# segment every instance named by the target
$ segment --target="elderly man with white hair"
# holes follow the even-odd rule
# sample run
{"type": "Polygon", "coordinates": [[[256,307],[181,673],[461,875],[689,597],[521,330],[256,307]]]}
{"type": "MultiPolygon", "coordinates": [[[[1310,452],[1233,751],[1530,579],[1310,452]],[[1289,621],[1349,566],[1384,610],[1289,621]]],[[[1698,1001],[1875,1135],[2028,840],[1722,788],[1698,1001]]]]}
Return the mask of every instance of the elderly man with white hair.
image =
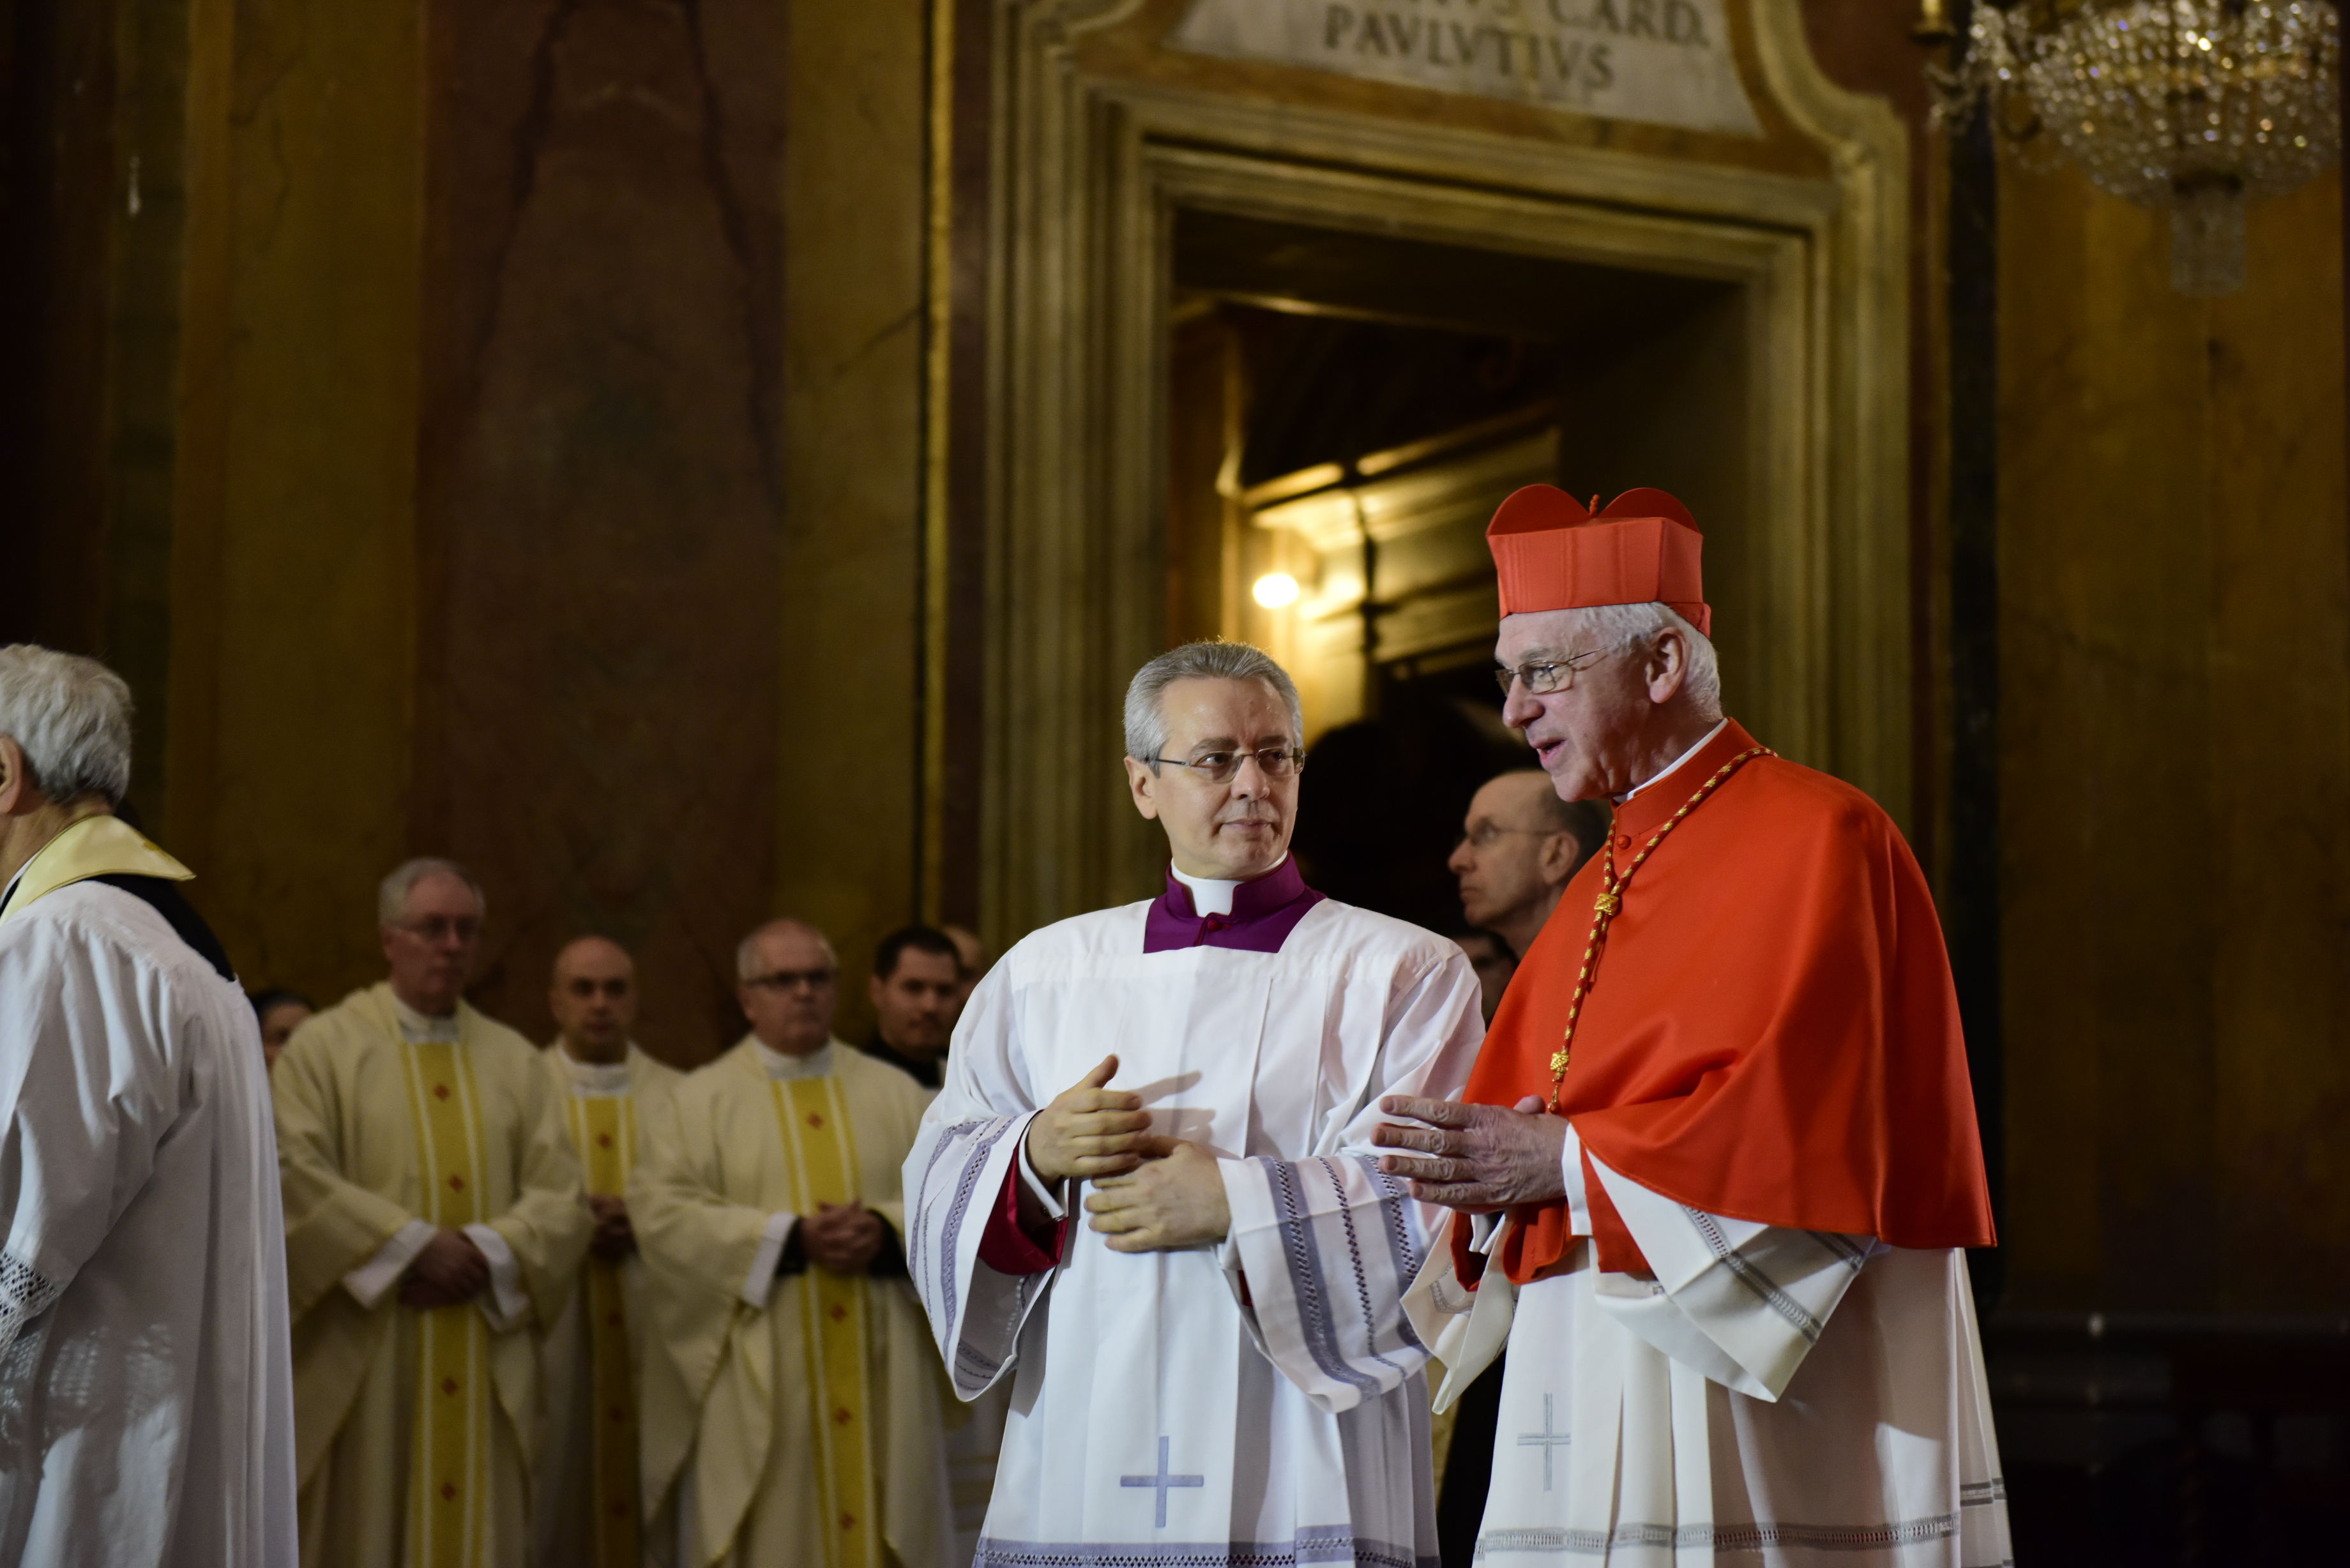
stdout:
{"type": "Polygon", "coordinates": [[[129,1568],[289,1568],[295,1559],[295,1485],[286,1273],[267,1082],[255,1016],[218,942],[177,889],[192,874],[115,815],[131,772],[130,695],[125,682],[96,661],[24,644],[0,648],[0,1562],[129,1568]]]}
{"type": "Polygon", "coordinates": [[[1307,887],[1288,854],[1304,753],[1295,686],[1274,660],[1247,645],[1201,642],[1159,656],[1136,673],[1126,701],[1126,774],[1135,808],[1166,831],[1171,865],[1159,897],[1047,926],[1011,949],[978,986],[955,1033],[947,1081],[905,1169],[915,1216],[909,1260],[957,1393],[968,1401],[1011,1377],[1012,1403],[979,1563],[1428,1563],[1437,1555],[1424,1350],[1400,1307],[1428,1241],[1425,1215],[1368,1147],[1382,1095],[1451,1096],[1466,1078],[1482,1033],[1477,980],[1458,946],[1405,923],[1329,900],[1307,887]]]}
{"type": "Polygon", "coordinates": [[[1671,495],[1634,490],[1595,516],[1557,489],[1534,485],[1508,498],[1488,529],[1504,611],[1496,647],[1507,722],[1523,731],[1562,799],[1615,801],[1614,830],[1523,960],[1461,1104],[1391,1097],[1383,1168],[1462,1215],[1412,1297],[1415,1320],[1451,1369],[1445,1400],[1508,1345],[1480,1563],[1544,1564],[1572,1557],[1639,1565],[1744,1562],[1991,1568],[2012,1556],[1962,1248],[1991,1241],[1987,1189],[1951,978],[1929,889],[1897,827],[1861,791],[1779,757],[1722,712],[1694,521],[1671,495]]]}
{"type": "Polygon", "coordinates": [[[478,951],[485,900],[470,874],[452,860],[420,857],[397,867],[380,885],[377,917],[390,978],[316,1015],[295,1032],[274,1072],[293,1313],[302,1549],[305,1568],[387,1568],[408,1563],[519,1568],[531,1549],[530,1481],[544,1426],[538,1334],[565,1306],[593,1226],[556,1089],[531,1041],[469,1007],[463,995],[478,951]]]}
{"type": "Polygon", "coordinates": [[[738,1001],[752,1027],[743,1042],[647,1107],[628,1200],[646,1268],[649,1316],[641,1412],[646,1511],[660,1554],[687,1568],[715,1564],[834,1564],[840,1568],[944,1568],[951,1542],[951,1518],[937,1371],[906,1276],[899,1170],[930,1095],[909,1076],[835,1037],[839,965],[830,942],[812,925],[781,919],[753,930],[737,950],[738,1001]]]}

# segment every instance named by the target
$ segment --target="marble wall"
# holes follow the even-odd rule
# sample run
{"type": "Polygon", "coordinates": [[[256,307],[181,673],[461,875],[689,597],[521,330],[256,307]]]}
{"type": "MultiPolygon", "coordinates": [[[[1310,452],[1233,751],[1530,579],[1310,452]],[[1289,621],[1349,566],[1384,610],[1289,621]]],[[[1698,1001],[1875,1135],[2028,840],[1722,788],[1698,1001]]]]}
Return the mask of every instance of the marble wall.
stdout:
{"type": "Polygon", "coordinates": [[[2350,1293],[2350,1168],[2340,1129],[2350,1117],[2350,535],[2345,530],[2342,219],[2339,173],[2250,209],[2249,286],[2239,295],[2201,302],[2169,289],[2166,220],[2095,192],[2073,170],[2033,173],[2010,162],[2000,180],[2000,794],[2009,1166],[2007,1249],[2012,1300],[2027,1305],[2333,1312],[2350,1293]]]}
{"type": "MultiPolygon", "coordinates": [[[[249,980],[333,996],[377,976],[372,885],[406,854],[453,854],[478,871],[492,899],[479,1004],[542,1034],[546,963],[568,935],[605,930],[639,953],[649,1047],[690,1064],[733,1037],[733,946],[757,919],[792,911],[831,929],[851,971],[843,1027],[860,1028],[863,954],[914,910],[925,77],[921,4],[781,7],[751,0],[549,0],[498,6],[362,0],[193,0],[186,43],[186,260],[167,321],[109,323],[115,340],[182,342],[163,566],[170,589],[168,678],[141,682],[152,771],[138,795],[156,830],[203,873],[194,890],[249,980]]],[[[58,639],[108,649],[102,628],[58,639]]]]}
{"type": "Polygon", "coordinates": [[[638,954],[649,1005],[644,1037],[700,1054],[732,1023],[726,992],[735,940],[765,911],[773,886],[782,519],[782,192],[776,177],[789,84],[781,14],[766,5],[602,0],[486,6],[452,0],[429,9],[420,493],[417,772],[410,835],[471,864],[500,898],[479,1003],[510,1017],[535,1014],[553,951],[580,930],[602,930],[638,954]]]}

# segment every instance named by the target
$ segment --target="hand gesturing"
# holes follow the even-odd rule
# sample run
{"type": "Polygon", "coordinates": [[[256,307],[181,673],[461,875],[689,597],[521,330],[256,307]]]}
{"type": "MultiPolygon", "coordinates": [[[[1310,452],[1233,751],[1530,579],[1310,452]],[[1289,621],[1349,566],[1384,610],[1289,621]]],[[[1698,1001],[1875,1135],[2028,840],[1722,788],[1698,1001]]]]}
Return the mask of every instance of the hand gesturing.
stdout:
{"type": "Polygon", "coordinates": [[[1220,1242],[1230,1231],[1230,1212],[1222,1174],[1214,1156],[1197,1143],[1169,1137],[1149,1139],[1146,1162],[1132,1173],[1097,1179],[1084,1207],[1094,1215],[1089,1227],[1110,1237],[1107,1244],[1113,1251],[1130,1252],[1176,1250],[1220,1242]]]}
{"type": "Polygon", "coordinates": [[[1105,1088],[1119,1064],[1112,1054],[1032,1119],[1026,1136],[1026,1153],[1038,1176],[1054,1183],[1069,1178],[1095,1179],[1132,1170],[1142,1162],[1151,1120],[1138,1095],[1105,1088]]]}
{"type": "Polygon", "coordinates": [[[1383,1173],[1407,1177],[1414,1198],[1474,1213],[1557,1199],[1565,1193],[1562,1160],[1568,1127],[1564,1118],[1545,1114],[1541,1098],[1528,1096],[1512,1108],[1390,1096],[1381,1101],[1381,1111],[1424,1126],[1385,1123],[1374,1129],[1373,1143],[1431,1158],[1384,1155],[1378,1163],[1383,1173]]]}

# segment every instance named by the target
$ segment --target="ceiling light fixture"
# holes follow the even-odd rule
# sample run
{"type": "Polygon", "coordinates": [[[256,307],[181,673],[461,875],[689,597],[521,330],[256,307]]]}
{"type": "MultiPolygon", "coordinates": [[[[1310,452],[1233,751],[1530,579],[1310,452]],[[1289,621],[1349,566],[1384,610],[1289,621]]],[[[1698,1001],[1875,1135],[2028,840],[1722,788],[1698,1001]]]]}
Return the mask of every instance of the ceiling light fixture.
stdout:
{"type": "MultiPolygon", "coordinates": [[[[1950,71],[1929,67],[1938,90],[1937,122],[1961,128],[1981,109],[2018,142],[2052,135],[2102,189],[2142,205],[2169,210],[2172,221],[2172,283],[2181,295],[2206,296],[2236,292],[2245,282],[2244,206],[2249,197],[2290,192],[2334,163],[2340,153],[2338,12],[2327,0],[2013,0],[2004,6],[1977,0],[1961,53],[1950,71]]],[[[1918,35],[1931,40],[1941,28],[1940,0],[1928,0],[1918,35]]]]}

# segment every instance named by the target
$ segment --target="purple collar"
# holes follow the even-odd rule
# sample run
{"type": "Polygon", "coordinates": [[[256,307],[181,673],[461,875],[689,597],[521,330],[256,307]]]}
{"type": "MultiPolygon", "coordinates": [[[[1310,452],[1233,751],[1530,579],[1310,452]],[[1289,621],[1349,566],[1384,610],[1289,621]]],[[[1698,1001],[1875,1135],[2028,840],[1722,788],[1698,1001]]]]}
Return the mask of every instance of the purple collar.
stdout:
{"type": "Polygon", "coordinates": [[[1146,918],[1144,950],[1146,954],[1205,946],[1268,953],[1280,951],[1293,928],[1326,896],[1306,887],[1292,856],[1268,876],[1240,884],[1234,890],[1232,911],[1226,915],[1198,916],[1189,888],[1169,870],[1163,895],[1152,902],[1146,918]]]}

